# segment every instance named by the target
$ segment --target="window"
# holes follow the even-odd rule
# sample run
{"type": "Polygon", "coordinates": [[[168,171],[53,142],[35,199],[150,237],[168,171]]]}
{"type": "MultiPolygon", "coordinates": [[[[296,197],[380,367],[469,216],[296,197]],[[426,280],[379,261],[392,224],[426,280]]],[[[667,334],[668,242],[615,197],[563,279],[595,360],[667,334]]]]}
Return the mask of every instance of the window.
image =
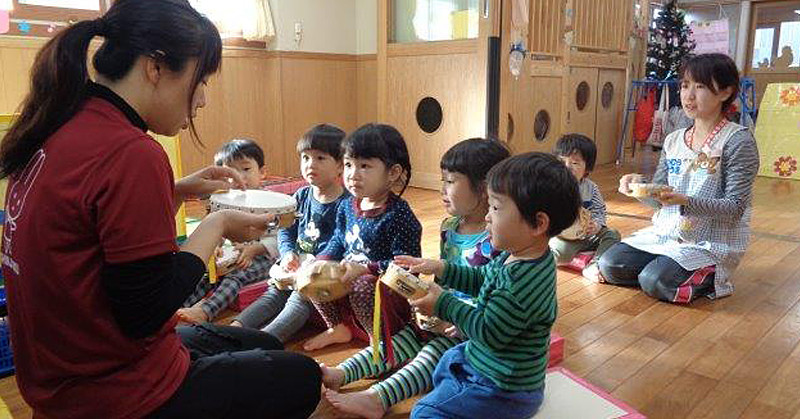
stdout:
{"type": "Polygon", "coordinates": [[[782,22],[780,26],[780,35],[778,43],[778,54],[779,58],[784,55],[788,61],[788,57],[793,59],[789,61],[789,67],[796,67],[800,66],[800,22],[782,22]]]}
{"type": "Polygon", "coordinates": [[[416,42],[449,40],[477,38],[479,26],[478,0],[394,0],[392,4],[393,32],[391,36],[391,42],[416,42]]]}
{"type": "Polygon", "coordinates": [[[755,33],[753,48],[753,57],[752,68],[769,67],[771,61],[773,50],[773,44],[775,29],[773,28],[758,28],[755,33]]]}
{"type": "MultiPolygon", "coordinates": [[[[750,68],[777,73],[796,73],[800,68],[800,0],[786,0],[782,1],[754,3],[753,25],[755,32],[750,42],[750,68]]],[[[778,82],[776,78],[769,82],[778,82]]]]}
{"type": "Polygon", "coordinates": [[[265,43],[270,41],[275,35],[275,30],[269,5],[268,0],[189,0],[190,4],[201,13],[208,17],[216,25],[227,46],[233,44],[240,45],[235,41],[253,41],[243,46],[253,46],[266,47],[265,43]]]}

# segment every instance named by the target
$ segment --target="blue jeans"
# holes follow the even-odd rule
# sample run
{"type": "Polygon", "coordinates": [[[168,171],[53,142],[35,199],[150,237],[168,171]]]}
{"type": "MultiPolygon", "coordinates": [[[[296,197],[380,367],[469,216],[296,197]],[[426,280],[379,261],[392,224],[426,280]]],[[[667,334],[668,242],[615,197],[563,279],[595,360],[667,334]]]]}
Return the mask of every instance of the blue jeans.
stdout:
{"type": "Polygon", "coordinates": [[[433,377],[433,390],[416,404],[411,414],[412,419],[435,418],[506,418],[511,419],[516,418],[527,419],[534,415],[543,401],[543,388],[533,391],[507,391],[499,388],[488,378],[479,373],[470,365],[465,356],[466,341],[446,351],[435,369],[433,377]]]}

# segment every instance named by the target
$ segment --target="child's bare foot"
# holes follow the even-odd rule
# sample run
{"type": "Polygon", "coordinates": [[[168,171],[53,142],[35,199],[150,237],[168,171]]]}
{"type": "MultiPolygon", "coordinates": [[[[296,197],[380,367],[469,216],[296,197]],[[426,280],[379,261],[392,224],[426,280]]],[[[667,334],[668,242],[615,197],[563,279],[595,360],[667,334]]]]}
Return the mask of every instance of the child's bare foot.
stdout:
{"type": "Polygon", "coordinates": [[[237,320],[233,320],[229,325],[229,326],[234,327],[243,327],[243,324],[237,320]]]}
{"type": "Polygon", "coordinates": [[[345,324],[340,323],[333,328],[321,333],[305,342],[302,348],[306,351],[312,351],[323,348],[332,344],[349,342],[352,338],[352,334],[345,324]]]}
{"type": "Polygon", "coordinates": [[[331,390],[338,391],[341,386],[344,379],[345,374],[343,370],[339,368],[335,367],[329,367],[322,363],[319,364],[322,374],[322,381],[325,388],[331,390]]]}
{"type": "Polygon", "coordinates": [[[331,390],[326,390],[325,395],[326,399],[339,411],[348,414],[356,415],[360,417],[371,419],[380,419],[386,414],[382,403],[377,393],[371,389],[352,393],[341,393],[331,390]]]}
{"type": "Polygon", "coordinates": [[[187,308],[182,308],[177,311],[178,316],[180,321],[192,324],[200,324],[208,321],[208,317],[201,307],[197,305],[187,308]]]}

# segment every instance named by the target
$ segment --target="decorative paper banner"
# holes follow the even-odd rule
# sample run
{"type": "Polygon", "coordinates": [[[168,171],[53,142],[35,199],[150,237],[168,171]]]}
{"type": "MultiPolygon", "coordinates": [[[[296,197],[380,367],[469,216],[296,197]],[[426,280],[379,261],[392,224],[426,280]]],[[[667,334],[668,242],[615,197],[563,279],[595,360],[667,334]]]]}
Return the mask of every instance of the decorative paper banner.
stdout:
{"type": "Polygon", "coordinates": [[[10,24],[9,13],[7,10],[0,10],[0,34],[4,34],[8,32],[10,28],[10,24]]]}
{"type": "Polygon", "coordinates": [[[690,27],[692,32],[690,38],[696,42],[695,54],[710,53],[720,53],[729,55],[729,24],[727,19],[704,22],[691,22],[690,27]]]}
{"type": "Polygon", "coordinates": [[[55,7],[88,10],[100,10],[100,0],[25,0],[18,0],[19,4],[23,4],[37,6],[55,7]]]}
{"type": "Polygon", "coordinates": [[[800,180],[800,172],[798,172],[798,161],[800,157],[800,83],[780,83],[768,85],[762,99],[759,109],[759,115],[755,131],[755,137],[758,144],[760,162],[759,175],[778,178],[800,180]]]}

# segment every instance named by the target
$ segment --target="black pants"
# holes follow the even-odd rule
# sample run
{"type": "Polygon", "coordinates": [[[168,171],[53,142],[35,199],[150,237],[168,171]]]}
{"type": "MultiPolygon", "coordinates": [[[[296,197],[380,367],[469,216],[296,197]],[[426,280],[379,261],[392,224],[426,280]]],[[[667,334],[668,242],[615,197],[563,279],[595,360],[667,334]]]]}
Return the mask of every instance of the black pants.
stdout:
{"type": "Polygon", "coordinates": [[[321,373],[317,363],[312,359],[303,355],[282,350],[282,343],[267,333],[241,328],[213,325],[208,323],[200,326],[179,327],[178,332],[184,344],[190,351],[192,363],[185,381],[167,402],[151,414],[150,418],[307,418],[315,409],[320,399],[321,373]]]}

